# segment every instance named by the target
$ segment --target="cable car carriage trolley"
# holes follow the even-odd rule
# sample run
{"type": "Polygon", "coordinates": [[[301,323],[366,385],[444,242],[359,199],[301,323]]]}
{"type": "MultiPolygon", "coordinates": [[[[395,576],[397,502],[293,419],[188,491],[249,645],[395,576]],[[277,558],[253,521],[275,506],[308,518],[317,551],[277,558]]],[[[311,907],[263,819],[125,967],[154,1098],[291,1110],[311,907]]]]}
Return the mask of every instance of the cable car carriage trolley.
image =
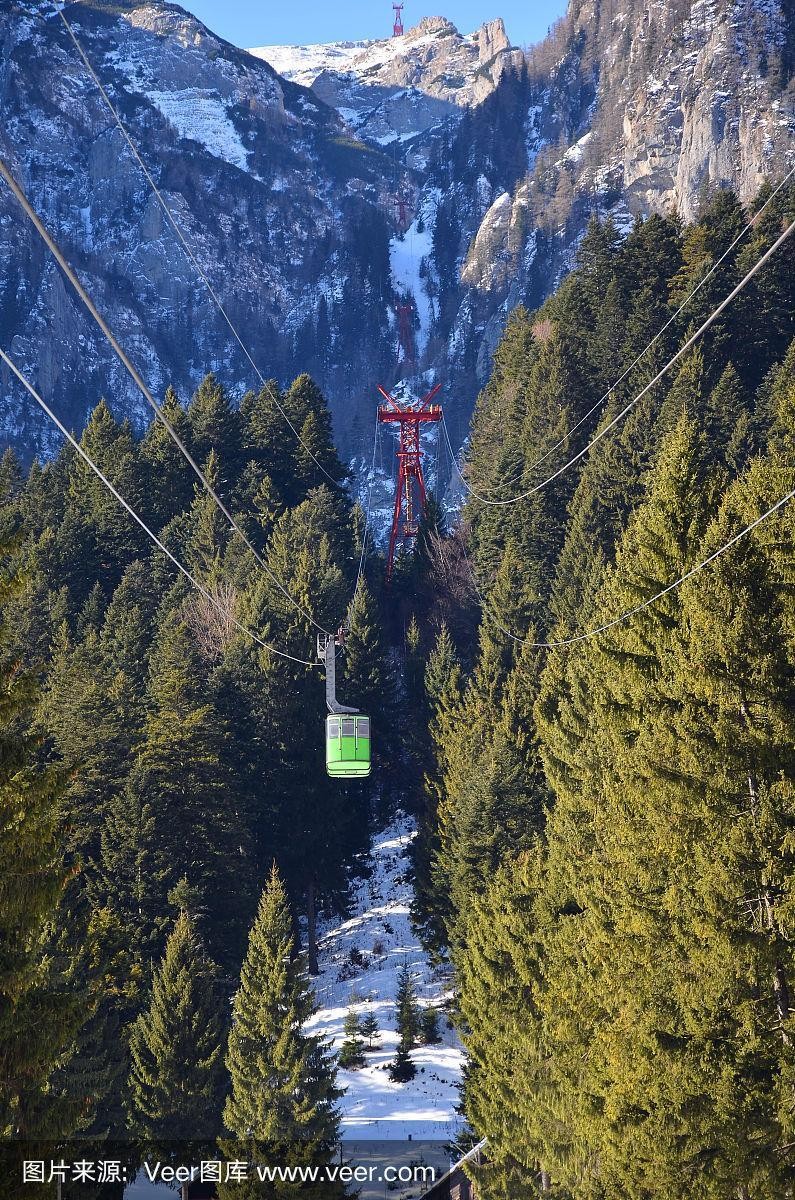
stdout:
{"type": "Polygon", "coordinates": [[[368,777],[371,772],[371,751],[370,718],[356,709],[339,704],[336,697],[336,648],[343,645],[343,634],[342,630],[334,637],[323,635],[318,636],[318,656],[326,665],[326,699],[329,714],[326,719],[325,736],[327,774],[333,778],[351,779],[368,777]]]}

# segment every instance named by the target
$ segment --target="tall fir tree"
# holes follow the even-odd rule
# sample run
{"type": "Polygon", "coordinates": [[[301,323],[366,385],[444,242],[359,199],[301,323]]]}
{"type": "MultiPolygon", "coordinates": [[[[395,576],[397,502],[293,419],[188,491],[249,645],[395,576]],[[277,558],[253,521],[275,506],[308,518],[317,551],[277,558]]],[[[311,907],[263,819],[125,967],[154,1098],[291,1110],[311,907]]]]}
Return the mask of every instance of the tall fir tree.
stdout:
{"type": "MultiPolygon", "coordinates": [[[[195,477],[187,461],[163,422],[156,418],[151,424],[141,442],[140,453],[145,489],[145,511],[160,529],[190,504],[195,477]]],[[[190,439],[189,420],[173,387],[167,387],[161,407],[164,415],[181,440],[186,444],[190,439]]]]}
{"type": "MultiPolygon", "coordinates": [[[[230,1077],[230,1093],[225,1104],[223,1117],[226,1128],[242,1143],[252,1142],[258,1162],[275,1164],[323,1165],[331,1161],[338,1137],[337,1089],[332,1061],[321,1041],[303,1029],[313,1010],[313,1001],[303,961],[295,958],[291,916],[285,889],[274,865],[261,897],[235,997],[226,1061],[230,1077]]],[[[279,1196],[294,1194],[287,1188],[279,1196]]]]}
{"type": "MultiPolygon", "coordinates": [[[[666,860],[653,829],[652,763],[643,740],[645,730],[658,736],[674,720],[678,708],[669,680],[681,611],[680,596],[674,591],[635,618],[549,662],[537,710],[545,767],[557,798],[547,824],[548,853],[539,921],[544,927],[542,956],[549,985],[544,991],[541,1025],[549,1039],[558,1074],[556,1108],[570,1136],[569,1151],[548,1166],[553,1176],[583,1196],[597,1195],[601,1187],[634,1197],[642,1194],[640,1166],[633,1179],[626,1165],[641,1162],[643,1138],[654,1141],[659,1174],[682,1150],[682,1121],[674,1118],[675,1098],[688,1083],[677,1068],[680,1031],[670,1007],[673,950],[663,936],[666,899],[666,860]],[[653,1067],[645,1052],[661,1030],[666,1031],[653,1067]],[[574,999],[587,991],[587,1010],[574,999]]],[[[687,416],[681,416],[665,440],[648,482],[645,499],[631,518],[612,569],[602,587],[597,611],[607,618],[656,593],[694,561],[710,510],[711,490],[702,434],[687,416]]]]}
{"type": "Polygon", "coordinates": [[[169,1146],[172,1153],[180,1154],[179,1142],[210,1142],[220,1133],[222,1105],[226,1080],[223,1066],[224,1032],[217,970],[207,956],[190,913],[181,911],[167,942],[164,958],[154,974],[150,1004],[135,1021],[130,1038],[130,1100],[135,1130],[149,1142],[169,1146]]]}
{"type": "MultiPolygon", "coordinates": [[[[55,1065],[66,1052],[81,1023],[66,972],[67,964],[49,964],[47,957],[48,942],[67,877],[57,830],[62,781],[54,770],[35,766],[35,746],[28,733],[36,692],[32,678],[17,671],[4,643],[4,621],[0,623],[0,730],[0,813],[5,861],[0,883],[0,1129],[4,1138],[71,1133],[71,1129],[40,1128],[41,1098],[55,1065]]],[[[14,545],[7,536],[1,547],[0,604],[3,617],[25,582],[13,557],[14,545]]]]}
{"type": "Polygon", "coordinates": [[[209,694],[192,636],[178,611],[167,606],[161,614],[161,623],[151,657],[148,686],[146,727],[124,793],[119,793],[103,843],[103,867],[108,886],[117,881],[109,895],[129,929],[130,945],[138,946],[145,959],[161,957],[168,890],[184,875],[200,890],[208,915],[206,934],[212,957],[230,971],[244,941],[244,930],[251,904],[251,841],[233,770],[225,755],[225,729],[209,694]],[[230,866],[235,872],[235,888],[229,889],[230,866]]]}
{"type": "Polygon", "coordinates": [[[239,414],[232,408],[227,393],[216,377],[211,372],[202,380],[187,409],[187,418],[192,454],[197,463],[204,463],[214,450],[219,462],[219,491],[226,496],[241,467],[241,431],[239,414]]]}

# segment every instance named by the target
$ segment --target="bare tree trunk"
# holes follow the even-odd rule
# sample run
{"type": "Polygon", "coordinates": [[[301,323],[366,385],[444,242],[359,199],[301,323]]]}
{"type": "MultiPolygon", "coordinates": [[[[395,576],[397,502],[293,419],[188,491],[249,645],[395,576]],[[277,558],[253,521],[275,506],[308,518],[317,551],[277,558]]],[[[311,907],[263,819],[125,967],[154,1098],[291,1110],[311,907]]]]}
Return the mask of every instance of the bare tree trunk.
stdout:
{"type": "Polygon", "coordinates": [[[307,902],[307,936],[308,968],[310,975],[319,975],[319,968],[317,950],[316,916],[315,905],[315,887],[314,880],[310,879],[307,884],[306,892],[307,902]]]}
{"type": "Polygon", "coordinates": [[[551,1191],[551,1180],[549,1174],[543,1169],[540,1170],[540,1187],[542,1193],[547,1193],[551,1191]]]}

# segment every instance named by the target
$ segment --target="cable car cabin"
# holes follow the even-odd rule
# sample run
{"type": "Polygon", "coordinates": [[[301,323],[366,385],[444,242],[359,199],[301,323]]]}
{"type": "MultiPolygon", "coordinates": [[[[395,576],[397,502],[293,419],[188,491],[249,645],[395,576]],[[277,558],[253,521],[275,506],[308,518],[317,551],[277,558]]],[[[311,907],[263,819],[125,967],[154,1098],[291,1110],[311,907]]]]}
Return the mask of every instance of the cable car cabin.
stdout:
{"type": "Polygon", "coordinates": [[[337,778],[357,778],[370,776],[371,767],[370,717],[359,714],[329,715],[326,719],[326,763],[329,776],[337,778]]]}

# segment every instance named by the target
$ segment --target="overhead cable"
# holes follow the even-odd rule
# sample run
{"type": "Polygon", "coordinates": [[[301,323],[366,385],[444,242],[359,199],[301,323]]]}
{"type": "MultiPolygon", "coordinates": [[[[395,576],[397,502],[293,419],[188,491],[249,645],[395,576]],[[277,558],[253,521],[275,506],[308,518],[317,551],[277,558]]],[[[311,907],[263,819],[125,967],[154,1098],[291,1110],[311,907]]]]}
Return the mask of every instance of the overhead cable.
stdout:
{"type": "Polygon", "coordinates": [[[234,531],[240,537],[259,565],[281,593],[309,622],[323,633],[328,633],[317,620],[294,599],[258,552],[195,460],[111,330],[69,263],[32,206],[25,193],[1,157],[0,159],[0,175],[6,182],[42,239],[138,388],[194,472],[205,490],[223,514],[234,531]]]}
{"type": "Polygon", "coordinates": [[[444,419],[442,423],[455,471],[467,493],[479,502],[491,507],[506,507],[530,497],[547,487],[587,454],[622,420],[649,391],[657,385],[678,361],[689,351],[792,234],[795,229],[794,219],[776,240],[761,256],[740,281],[691,336],[685,342],[648,384],[607,424],[594,436],[588,444],[547,478],[518,495],[508,499],[490,499],[480,494],[469,484],[457,462],[444,419]]]}
{"type": "Polygon", "coordinates": [[[336,487],[339,483],[320,462],[293,423],[269,381],[265,379],[190,245],[139,152],[112,101],[84,50],[62,8],[55,5],[56,10],[92,79],[100,93],[118,128],[145,177],[168,221],[187,255],[206,287],[210,296],[263,387],[267,390],[281,415],[302,447],[325,477],[336,487]]]}
{"type": "Polygon", "coordinates": [[[462,541],[462,547],[470,576],[485,616],[507,637],[517,643],[540,649],[553,649],[567,647],[587,640],[624,623],[675,590],[725,553],[794,498],[795,490],[791,490],[767,510],[707,557],[672,582],[644,601],[634,606],[615,617],[577,635],[550,641],[537,641],[515,635],[501,624],[490,610],[489,602],[478,585],[474,570],[462,541]]]}
{"type": "Polygon", "coordinates": [[[4,350],[0,347],[0,359],[4,362],[83,460],[155,545],[193,586],[224,618],[232,623],[238,630],[267,652],[304,666],[315,666],[314,662],[300,658],[267,643],[238,620],[229,611],[177,558],[136,512],[52,410],[4,350]]]}

